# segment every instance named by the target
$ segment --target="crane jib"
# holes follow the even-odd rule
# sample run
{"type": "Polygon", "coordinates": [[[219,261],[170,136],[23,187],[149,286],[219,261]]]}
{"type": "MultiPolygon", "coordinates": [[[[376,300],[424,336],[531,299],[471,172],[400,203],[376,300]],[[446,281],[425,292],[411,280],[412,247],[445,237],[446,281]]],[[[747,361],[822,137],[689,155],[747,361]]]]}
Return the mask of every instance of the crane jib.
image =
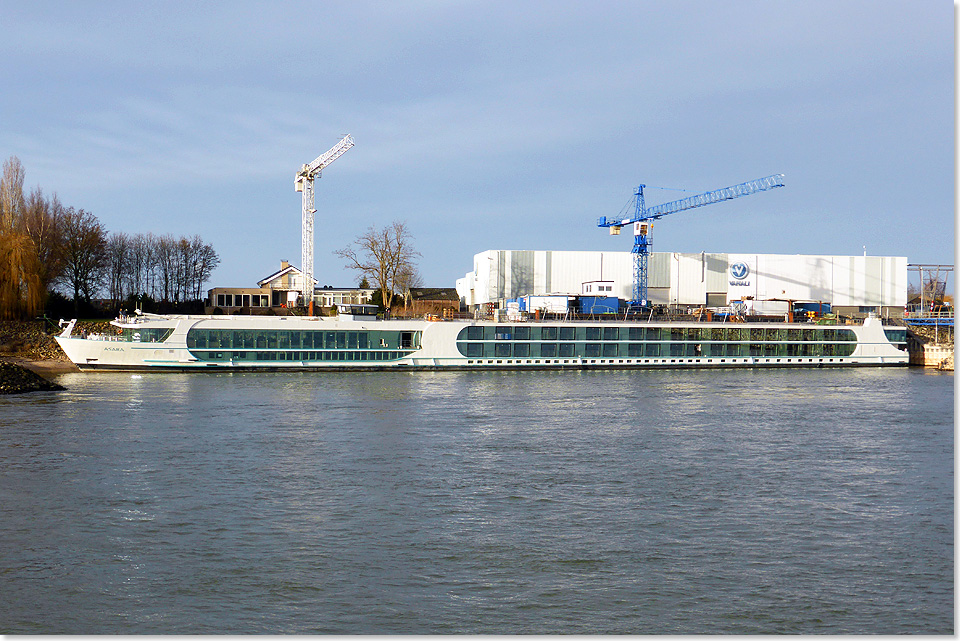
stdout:
{"type": "Polygon", "coordinates": [[[645,211],[647,217],[656,214],[664,215],[736,198],[783,186],[783,173],[772,176],[700,194],[686,198],[654,206],[645,211]]]}
{"type": "MultiPolygon", "coordinates": [[[[783,173],[770,176],[715,190],[648,208],[644,204],[643,189],[646,185],[640,185],[636,192],[636,212],[633,218],[609,220],[605,217],[598,218],[598,226],[612,228],[611,233],[618,234],[621,227],[628,225],[661,218],[665,215],[741,197],[783,186],[783,173]]],[[[635,244],[633,250],[635,257],[633,304],[647,306],[647,275],[646,260],[651,244],[648,239],[649,230],[646,225],[637,225],[635,232],[635,244]]]]}

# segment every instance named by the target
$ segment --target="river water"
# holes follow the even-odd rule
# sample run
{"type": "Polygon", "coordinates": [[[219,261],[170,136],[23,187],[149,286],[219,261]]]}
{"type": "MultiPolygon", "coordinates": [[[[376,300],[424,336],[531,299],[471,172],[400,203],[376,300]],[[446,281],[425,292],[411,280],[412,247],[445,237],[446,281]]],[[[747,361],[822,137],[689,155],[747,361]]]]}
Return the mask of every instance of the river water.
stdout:
{"type": "Polygon", "coordinates": [[[632,633],[908,633],[954,633],[954,375],[899,367],[893,369],[576,372],[467,372],[187,374],[69,374],[59,378],[68,391],[0,398],[0,633],[632,633]]]}

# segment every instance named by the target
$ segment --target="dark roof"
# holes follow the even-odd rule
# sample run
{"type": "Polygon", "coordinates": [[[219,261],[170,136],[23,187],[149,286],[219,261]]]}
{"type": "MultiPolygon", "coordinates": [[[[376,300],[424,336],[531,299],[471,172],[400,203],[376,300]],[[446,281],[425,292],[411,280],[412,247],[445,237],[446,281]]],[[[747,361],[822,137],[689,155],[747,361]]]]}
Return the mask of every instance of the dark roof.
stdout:
{"type": "Polygon", "coordinates": [[[459,302],[460,297],[455,288],[410,288],[411,300],[418,300],[445,301],[454,301],[459,302]]]}

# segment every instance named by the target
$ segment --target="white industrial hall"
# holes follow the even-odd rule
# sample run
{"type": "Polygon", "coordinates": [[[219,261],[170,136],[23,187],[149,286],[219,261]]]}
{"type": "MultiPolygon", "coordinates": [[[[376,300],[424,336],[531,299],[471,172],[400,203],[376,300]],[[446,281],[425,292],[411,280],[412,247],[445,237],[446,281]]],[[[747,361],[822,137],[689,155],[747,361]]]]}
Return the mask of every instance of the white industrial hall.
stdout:
{"type": "MultiPolygon", "coordinates": [[[[907,258],[895,256],[848,256],[655,252],[649,254],[647,270],[649,303],[655,305],[721,307],[736,301],[790,300],[828,303],[835,312],[846,314],[876,314],[886,317],[901,316],[907,301],[907,258]]],[[[507,301],[524,296],[561,295],[606,295],[630,301],[634,283],[634,255],[630,252],[506,250],[486,250],[474,256],[473,270],[457,281],[456,286],[462,301],[472,310],[489,303],[502,308],[507,301]]]]}

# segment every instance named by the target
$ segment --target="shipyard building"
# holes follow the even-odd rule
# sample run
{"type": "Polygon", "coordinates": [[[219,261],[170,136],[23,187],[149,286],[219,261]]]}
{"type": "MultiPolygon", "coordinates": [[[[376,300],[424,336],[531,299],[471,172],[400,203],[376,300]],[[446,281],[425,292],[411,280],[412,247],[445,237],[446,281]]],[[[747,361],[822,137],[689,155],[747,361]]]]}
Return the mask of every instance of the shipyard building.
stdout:
{"type": "MultiPolygon", "coordinates": [[[[821,303],[836,313],[851,316],[877,314],[883,317],[900,317],[907,302],[907,257],[697,253],[662,252],[649,254],[647,271],[649,303],[677,309],[692,307],[725,307],[736,301],[749,301],[760,306],[763,301],[787,301],[821,303]]],[[[483,306],[505,308],[509,302],[532,296],[606,296],[629,301],[632,297],[634,277],[634,254],[627,252],[488,250],[475,255],[473,270],[457,281],[457,291],[469,310],[475,310],[483,306]]]]}

